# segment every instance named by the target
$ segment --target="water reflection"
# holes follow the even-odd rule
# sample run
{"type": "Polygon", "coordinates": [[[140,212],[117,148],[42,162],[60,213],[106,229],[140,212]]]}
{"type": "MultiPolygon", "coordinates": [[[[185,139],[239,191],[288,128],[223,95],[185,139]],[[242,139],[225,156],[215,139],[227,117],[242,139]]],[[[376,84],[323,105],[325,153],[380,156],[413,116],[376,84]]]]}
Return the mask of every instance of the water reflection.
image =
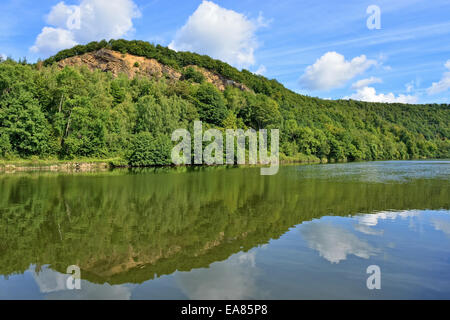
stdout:
{"type": "Polygon", "coordinates": [[[381,220],[385,220],[387,219],[394,220],[398,218],[404,219],[417,216],[421,213],[420,212],[416,210],[408,210],[404,211],[393,211],[379,212],[371,214],[365,214],[358,217],[357,219],[360,225],[368,227],[372,227],[378,225],[378,221],[381,220]]]}
{"type": "Polygon", "coordinates": [[[82,290],[67,290],[66,283],[69,275],[60,273],[49,268],[49,266],[45,266],[38,272],[36,272],[36,268],[30,268],[29,272],[32,273],[34,279],[39,288],[40,293],[47,299],[98,299],[128,300],[131,296],[131,288],[124,285],[116,285],[112,286],[108,284],[100,285],[94,284],[84,280],[81,281],[81,286],[82,290]]]}
{"type": "Polygon", "coordinates": [[[444,220],[437,218],[432,218],[431,221],[432,225],[434,226],[435,230],[441,231],[450,237],[450,221],[448,220],[444,220]]]}
{"type": "Polygon", "coordinates": [[[354,255],[361,258],[367,259],[379,252],[378,250],[365,241],[360,239],[353,233],[341,227],[329,223],[317,222],[306,223],[300,230],[302,237],[307,241],[310,248],[318,251],[320,255],[332,263],[336,263],[347,258],[347,255],[354,255]]]}
{"type": "Polygon", "coordinates": [[[0,276],[0,298],[22,297],[45,298],[183,299],[222,298],[226,299],[263,298],[384,298],[417,296],[450,297],[449,194],[450,162],[379,162],[322,166],[283,166],[278,175],[269,177],[259,176],[259,168],[205,168],[166,170],[115,171],[108,173],[74,175],[66,174],[25,174],[0,177],[0,276]],[[365,268],[371,264],[381,264],[388,290],[381,293],[367,292],[365,268]],[[82,269],[82,290],[64,290],[65,269],[74,263],[82,269]]]}
{"type": "Polygon", "coordinates": [[[259,290],[257,280],[261,272],[257,267],[255,262],[256,256],[256,251],[250,252],[242,252],[231,256],[226,263],[213,263],[206,269],[197,269],[190,272],[185,272],[177,273],[175,277],[177,283],[184,294],[190,299],[264,299],[264,291],[259,290]]]}

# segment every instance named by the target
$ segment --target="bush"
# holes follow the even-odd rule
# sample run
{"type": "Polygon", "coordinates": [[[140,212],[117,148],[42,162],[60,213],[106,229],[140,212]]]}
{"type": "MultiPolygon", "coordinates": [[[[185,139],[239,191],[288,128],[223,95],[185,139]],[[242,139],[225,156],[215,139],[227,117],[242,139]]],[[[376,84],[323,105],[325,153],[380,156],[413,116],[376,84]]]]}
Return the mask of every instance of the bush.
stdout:
{"type": "Polygon", "coordinates": [[[6,157],[11,153],[12,149],[9,139],[9,136],[5,133],[0,133],[0,156],[2,157],[6,157]]]}
{"type": "Polygon", "coordinates": [[[183,73],[183,80],[190,80],[197,83],[201,83],[206,80],[205,79],[204,75],[200,72],[196,70],[192,67],[189,67],[185,69],[183,73]]]}
{"type": "Polygon", "coordinates": [[[109,165],[112,167],[125,167],[129,165],[128,160],[121,158],[116,158],[109,161],[109,165]]]}
{"type": "Polygon", "coordinates": [[[148,132],[141,132],[135,136],[127,156],[128,163],[133,166],[144,166],[167,165],[171,163],[171,157],[172,143],[168,136],[159,134],[155,136],[148,132]]]}

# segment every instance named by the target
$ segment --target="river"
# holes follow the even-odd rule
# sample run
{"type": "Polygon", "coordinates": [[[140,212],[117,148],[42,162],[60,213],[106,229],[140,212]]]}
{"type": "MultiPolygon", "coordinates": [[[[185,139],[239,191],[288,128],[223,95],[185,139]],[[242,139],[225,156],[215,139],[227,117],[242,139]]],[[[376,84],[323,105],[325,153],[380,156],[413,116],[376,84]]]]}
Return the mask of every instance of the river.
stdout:
{"type": "Polygon", "coordinates": [[[124,169],[93,173],[61,173],[41,172],[0,174],[0,299],[398,299],[450,299],[450,161],[386,161],[317,165],[285,165],[273,176],[261,176],[259,167],[210,167],[139,169],[124,169]],[[79,267],[81,275],[80,289],[69,290],[67,268],[72,265],[79,267]],[[368,289],[369,266],[377,267],[379,289],[368,289]]]}

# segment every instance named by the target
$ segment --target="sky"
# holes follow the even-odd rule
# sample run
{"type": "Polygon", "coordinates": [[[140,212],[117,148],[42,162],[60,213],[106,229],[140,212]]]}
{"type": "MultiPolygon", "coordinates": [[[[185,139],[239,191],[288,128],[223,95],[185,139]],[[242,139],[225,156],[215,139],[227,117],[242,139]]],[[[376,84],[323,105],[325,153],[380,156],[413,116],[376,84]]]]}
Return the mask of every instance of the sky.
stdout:
{"type": "Polygon", "coordinates": [[[142,40],[166,46],[179,51],[192,51],[225,61],[240,69],[244,68],[280,82],[295,92],[327,99],[351,99],[368,101],[418,103],[450,103],[450,0],[444,0],[382,0],[348,0],[344,1],[314,0],[215,0],[211,1],[193,0],[176,1],[170,0],[70,0],[64,1],[0,0],[0,57],[25,58],[31,62],[48,57],[63,49],[88,42],[121,38],[142,40]]]}

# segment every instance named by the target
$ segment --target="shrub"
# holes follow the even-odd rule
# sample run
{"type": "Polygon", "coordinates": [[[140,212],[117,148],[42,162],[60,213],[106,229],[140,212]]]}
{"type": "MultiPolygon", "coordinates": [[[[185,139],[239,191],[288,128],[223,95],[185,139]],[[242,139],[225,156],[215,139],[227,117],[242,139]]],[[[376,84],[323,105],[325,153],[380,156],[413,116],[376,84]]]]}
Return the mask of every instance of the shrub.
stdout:
{"type": "Polygon", "coordinates": [[[183,73],[183,79],[186,80],[190,80],[197,83],[201,83],[206,80],[205,79],[204,75],[200,72],[196,70],[193,67],[189,67],[185,69],[183,73]]]}
{"type": "Polygon", "coordinates": [[[6,133],[0,133],[0,156],[2,157],[6,157],[11,153],[12,149],[10,142],[9,137],[6,133]]]}
{"type": "Polygon", "coordinates": [[[135,136],[127,156],[128,163],[133,166],[144,166],[167,165],[171,163],[171,155],[172,143],[169,137],[160,134],[154,135],[148,132],[141,132],[135,136]]]}

